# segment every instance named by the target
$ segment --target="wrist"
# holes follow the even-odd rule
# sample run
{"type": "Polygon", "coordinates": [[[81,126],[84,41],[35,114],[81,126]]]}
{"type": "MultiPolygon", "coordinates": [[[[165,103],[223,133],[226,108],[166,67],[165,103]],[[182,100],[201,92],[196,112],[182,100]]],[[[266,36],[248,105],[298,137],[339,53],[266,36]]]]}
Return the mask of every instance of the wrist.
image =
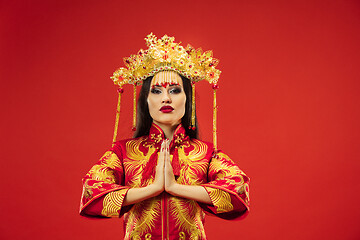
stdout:
{"type": "Polygon", "coordinates": [[[166,192],[167,192],[172,195],[175,196],[179,196],[179,188],[181,187],[180,184],[176,183],[172,184],[169,186],[168,187],[166,190],[166,192]]]}
{"type": "Polygon", "coordinates": [[[158,184],[152,183],[154,184],[151,184],[145,187],[147,192],[148,190],[152,196],[156,196],[163,192],[163,190],[164,190],[162,186],[159,186],[158,184]]]}

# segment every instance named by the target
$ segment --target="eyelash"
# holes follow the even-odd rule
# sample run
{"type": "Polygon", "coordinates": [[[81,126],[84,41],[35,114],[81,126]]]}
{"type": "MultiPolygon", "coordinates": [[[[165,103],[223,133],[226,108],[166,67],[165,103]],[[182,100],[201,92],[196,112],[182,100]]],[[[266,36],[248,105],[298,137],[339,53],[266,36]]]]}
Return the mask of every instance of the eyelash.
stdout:
{"type": "Polygon", "coordinates": [[[154,88],[152,88],[151,91],[151,93],[156,94],[160,94],[161,92],[161,90],[154,88]]]}
{"type": "Polygon", "coordinates": [[[170,89],[169,93],[173,93],[176,94],[181,93],[181,88],[177,87],[170,89]]]}
{"type": "MultiPolygon", "coordinates": [[[[178,87],[175,87],[169,90],[170,95],[171,94],[176,94],[181,93],[182,89],[178,87]]],[[[152,88],[151,91],[151,93],[156,94],[161,94],[162,92],[161,90],[156,88],[152,88]]]]}

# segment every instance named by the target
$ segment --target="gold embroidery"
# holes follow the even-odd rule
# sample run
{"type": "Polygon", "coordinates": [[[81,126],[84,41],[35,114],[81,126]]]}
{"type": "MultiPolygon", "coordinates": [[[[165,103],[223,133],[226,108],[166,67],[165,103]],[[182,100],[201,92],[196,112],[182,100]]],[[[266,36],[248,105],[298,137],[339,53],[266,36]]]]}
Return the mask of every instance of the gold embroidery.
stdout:
{"type": "Polygon", "coordinates": [[[183,229],[190,234],[190,238],[188,239],[193,240],[198,239],[202,236],[206,236],[203,228],[202,221],[198,221],[200,215],[202,211],[197,205],[195,201],[181,198],[171,197],[169,203],[169,211],[175,220],[175,224],[179,229],[183,229]]]}
{"type": "Polygon", "coordinates": [[[126,232],[127,236],[125,236],[125,239],[131,239],[138,235],[140,236],[147,232],[151,232],[155,226],[155,221],[158,217],[161,211],[160,208],[160,201],[157,196],[156,198],[152,198],[135,204],[131,211],[129,213],[129,217],[127,221],[129,223],[134,223],[131,225],[127,223],[126,232]]]}
{"type": "Polygon", "coordinates": [[[103,206],[102,215],[109,217],[115,217],[119,216],[119,211],[121,208],[125,195],[126,189],[118,191],[108,193],[105,197],[103,201],[103,206]]]}
{"type": "MultiPolygon", "coordinates": [[[[217,154],[221,160],[216,159],[218,158],[213,158],[210,167],[209,171],[212,172],[212,171],[216,172],[219,171],[218,175],[217,173],[217,178],[221,179],[227,176],[236,176],[242,179],[241,180],[240,182],[232,182],[237,185],[245,183],[243,177],[241,176],[246,174],[238,168],[235,164],[226,154],[222,153],[217,154]],[[221,171],[218,170],[222,169],[221,170],[221,171]]],[[[233,181],[226,179],[229,180],[229,183],[233,181]]]]}
{"type": "Polygon", "coordinates": [[[118,183],[118,180],[115,173],[116,168],[122,168],[119,160],[116,154],[108,150],[100,159],[98,163],[92,167],[85,177],[84,186],[84,190],[83,188],[85,198],[92,198],[94,189],[104,190],[103,185],[105,183],[115,184],[118,183]],[[90,180],[100,181],[102,182],[92,182],[92,184],[88,184],[90,180]]]}
{"type": "Polygon", "coordinates": [[[208,162],[205,158],[206,154],[208,148],[206,144],[198,140],[195,139],[191,141],[189,146],[193,146],[193,150],[186,154],[184,148],[184,146],[180,146],[178,149],[179,162],[181,167],[180,175],[178,181],[183,184],[198,185],[203,183],[199,176],[205,175],[207,171],[208,162]]]}
{"type": "Polygon", "coordinates": [[[151,239],[152,235],[149,233],[148,232],[145,236],[145,240],[150,239],[151,239]]]}
{"type": "Polygon", "coordinates": [[[213,204],[216,208],[217,213],[220,213],[232,211],[234,207],[233,206],[231,202],[231,198],[230,194],[225,191],[219,189],[207,187],[206,188],[208,191],[213,204]]]}
{"type": "Polygon", "coordinates": [[[90,188],[86,186],[88,184],[84,183],[83,191],[82,195],[86,198],[92,198],[93,192],[90,188]]]}
{"type": "Polygon", "coordinates": [[[88,183],[89,180],[86,180],[84,183],[83,192],[84,190],[84,197],[89,198],[91,198],[93,195],[93,191],[94,189],[98,189],[103,187],[101,182],[99,183],[94,183],[91,187],[88,183]]]}
{"type": "Polygon", "coordinates": [[[115,175],[114,174],[113,170],[116,168],[121,168],[121,165],[119,160],[116,154],[110,151],[108,151],[102,156],[100,160],[100,164],[97,164],[92,167],[88,173],[87,176],[94,180],[103,181],[107,183],[116,183],[117,180],[115,175]]]}
{"type": "Polygon", "coordinates": [[[249,187],[248,183],[245,183],[244,177],[247,178],[247,177],[243,171],[239,169],[236,165],[226,154],[222,153],[218,153],[219,158],[213,158],[210,167],[209,172],[213,172],[218,174],[216,174],[216,179],[222,179],[224,185],[229,185],[227,186],[233,185],[235,190],[239,195],[244,194],[246,195],[246,199],[245,197],[244,200],[248,205],[249,199],[249,187]],[[235,176],[235,178],[232,177],[235,176]]]}
{"type": "Polygon", "coordinates": [[[158,142],[162,141],[162,135],[161,134],[155,135],[157,134],[151,134],[150,136],[152,140],[153,140],[157,143],[160,143],[158,142]]]}
{"type": "MultiPolygon", "coordinates": [[[[147,145],[148,149],[148,151],[146,155],[140,150],[140,145],[147,139],[144,138],[140,139],[131,140],[126,143],[126,147],[127,157],[124,163],[125,172],[127,173],[127,176],[131,176],[131,179],[129,181],[129,186],[134,187],[141,187],[142,173],[144,168],[148,162],[151,156],[156,150],[155,148],[150,145],[147,145]]],[[[144,183],[145,186],[151,183],[150,179],[144,183]]]]}
{"type": "Polygon", "coordinates": [[[185,137],[186,136],[182,133],[179,134],[175,136],[175,141],[174,139],[175,144],[178,144],[182,142],[182,141],[185,137]]]}
{"type": "Polygon", "coordinates": [[[185,233],[183,232],[179,232],[179,240],[185,240],[185,233]]]}
{"type": "Polygon", "coordinates": [[[244,194],[245,194],[246,197],[244,199],[245,203],[248,204],[250,200],[249,195],[249,185],[246,183],[240,186],[237,186],[235,189],[239,195],[244,194]]]}

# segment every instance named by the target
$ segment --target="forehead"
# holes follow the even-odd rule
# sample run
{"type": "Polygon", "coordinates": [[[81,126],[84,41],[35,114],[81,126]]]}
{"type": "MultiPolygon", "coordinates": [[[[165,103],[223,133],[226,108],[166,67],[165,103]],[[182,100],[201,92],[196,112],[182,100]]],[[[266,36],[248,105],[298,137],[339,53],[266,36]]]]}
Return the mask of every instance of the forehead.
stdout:
{"type": "Polygon", "coordinates": [[[173,71],[163,71],[156,73],[153,78],[151,84],[151,86],[158,85],[162,85],[172,83],[176,84],[183,85],[182,80],[182,79],[179,74],[173,71]]]}

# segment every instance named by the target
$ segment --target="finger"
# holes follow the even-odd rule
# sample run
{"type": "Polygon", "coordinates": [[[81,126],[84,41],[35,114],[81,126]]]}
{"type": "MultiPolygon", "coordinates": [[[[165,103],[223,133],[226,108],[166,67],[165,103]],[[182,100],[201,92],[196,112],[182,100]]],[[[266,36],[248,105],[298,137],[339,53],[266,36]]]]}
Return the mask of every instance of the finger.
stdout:
{"type": "Polygon", "coordinates": [[[165,146],[165,142],[163,141],[161,145],[159,154],[158,159],[158,165],[162,165],[163,166],[165,158],[165,152],[166,152],[165,148],[166,150],[165,146]]]}
{"type": "Polygon", "coordinates": [[[167,157],[168,153],[168,141],[166,138],[164,141],[164,147],[165,159],[167,157]]]}
{"type": "Polygon", "coordinates": [[[168,156],[165,160],[165,164],[169,165],[167,166],[170,167],[171,167],[171,159],[169,154],[168,156]]]}
{"type": "Polygon", "coordinates": [[[167,139],[167,149],[169,152],[170,143],[169,139],[168,141],[167,139]]]}
{"type": "Polygon", "coordinates": [[[166,166],[167,165],[171,165],[171,158],[169,153],[167,156],[166,154],[165,161],[166,166]]]}
{"type": "Polygon", "coordinates": [[[165,160],[167,160],[167,159],[170,155],[168,145],[168,140],[166,140],[165,145],[165,150],[164,148],[165,156],[165,160]]]}
{"type": "Polygon", "coordinates": [[[166,143],[164,139],[161,144],[160,150],[161,152],[165,150],[166,146],[166,143]]]}

